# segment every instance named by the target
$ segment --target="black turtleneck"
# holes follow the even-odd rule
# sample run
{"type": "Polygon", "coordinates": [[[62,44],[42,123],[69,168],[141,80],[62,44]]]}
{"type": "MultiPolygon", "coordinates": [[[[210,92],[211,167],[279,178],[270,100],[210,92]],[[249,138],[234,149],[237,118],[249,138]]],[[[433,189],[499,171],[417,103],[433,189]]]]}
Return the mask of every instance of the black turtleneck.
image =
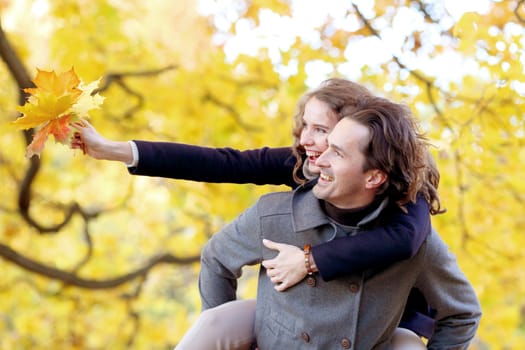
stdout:
{"type": "Polygon", "coordinates": [[[356,226],[364,218],[375,210],[381,202],[381,200],[377,199],[369,204],[361,207],[349,209],[342,209],[335,206],[325,201],[321,201],[321,206],[325,212],[331,219],[340,224],[347,226],[356,226]]]}

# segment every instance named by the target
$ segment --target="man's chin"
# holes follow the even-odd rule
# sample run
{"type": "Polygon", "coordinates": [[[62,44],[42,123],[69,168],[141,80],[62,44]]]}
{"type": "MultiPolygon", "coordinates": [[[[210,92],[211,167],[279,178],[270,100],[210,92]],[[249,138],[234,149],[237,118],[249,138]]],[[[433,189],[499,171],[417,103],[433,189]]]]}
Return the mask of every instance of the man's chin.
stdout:
{"type": "Polygon", "coordinates": [[[323,190],[319,184],[317,184],[313,186],[312,191],[315,197],[319,199],[325,199],[325,195],[323,190]]]}

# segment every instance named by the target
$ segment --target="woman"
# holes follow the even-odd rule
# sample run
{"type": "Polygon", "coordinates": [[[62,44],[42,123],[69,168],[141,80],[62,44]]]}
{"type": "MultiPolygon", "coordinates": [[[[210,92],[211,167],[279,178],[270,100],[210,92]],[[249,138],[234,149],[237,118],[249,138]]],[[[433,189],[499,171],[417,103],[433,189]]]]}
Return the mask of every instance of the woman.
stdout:
{"type": "MultiPolygon", "coordinates": [[[[214,149],[171,143],[136,141],[132,143],[110,141],[103,138],[86,122],[72,124],[77,129],[71,147],[81,149],[96,159],[119,160],[131,165],[129,171],[133,174],[185,179],[197,181],[267,184],[284,184],[295,187],[316,176],[319,170],[315,165],[315,160],[326,148],[326,136],[339,120],[339,113],[344,106],[359,106],[360,97],[371,93],[364,87],[343,79],[328,79],[318,88],[304,95],[299,104],[298,112],[295,117],[294,138],[294,148],[262,149],[242,152],[231,149],[214,149]],[[134,158],[133,147],[136,153],[134,158]]],[[[325,281],[369,268],[393,263],[413,256],[425,239],[430,227],[429,212],[433,214],[440,212],[440,205],[436,190],[437,183],[422,180],[420,194],[415,202],[406,203],[407,213],[400,209],[392,215],[390,222],[385,227],[363,234],[327,242],[312,248],[309,263],[313,271],[318,272],[325,281]]],[[[307,274],[303,252],[297,247],[279,245],[282,249],[276,258],[263,262],[277,290],[283,291],[302,280],[307,274]]],[[[243,320],[236,315],[246,313],[249,321],[250,305],[245,301],[242,307],[236,307],[234,302],[224,306],[226,318],[234,320],[243,320]]],[[[422,335],[427,335],[431,328],[419,329],[408,324],[407,327],[422,335]]],[[[189,342],[191,349],[198,349],[197,338],[189,342]]],[[[407,315],[422,311],[424,315],[428,310],[411,310],[407,315]]],[[[226,333],[218,333],[218,337],[227,338],[226,333]]],[[[211,311],[204,314],[203,318],[209,317],[211,311]]],[[[179,348],[185,348],[183,339],[179,348]]],[[[217,338],[218,343],[227,340],[217,338]]],[[[274,242],[270,242],[271,247],[276,247],[274,242]]],[[[221,327],[229,322],[220,322],[221,327]]],[[[207,335],[201,338],[214,338],[207,335]]],[[[223,321],[225,316],[219,316],[223,321]]]]}

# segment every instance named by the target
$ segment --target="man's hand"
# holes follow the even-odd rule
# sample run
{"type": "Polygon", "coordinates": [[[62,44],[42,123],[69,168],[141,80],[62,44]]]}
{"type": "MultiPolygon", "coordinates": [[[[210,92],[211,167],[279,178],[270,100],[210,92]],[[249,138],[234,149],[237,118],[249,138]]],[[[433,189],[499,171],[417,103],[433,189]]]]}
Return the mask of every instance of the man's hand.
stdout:
{"type": "Polygon", "coordinates": [[[303,250],[295,246],[286,244],[278,243],[269,240],[263,239],[263,243],[267,248],[279,251],[279,254],[274,258],[269,260],[265,260],[261,263],[267,270],[267,274],[271,281],[271,282],[275,284],[275,289],[281,292],[298,283],[307,275],[307,272],[304,260],[304,254],[303,250]]]}

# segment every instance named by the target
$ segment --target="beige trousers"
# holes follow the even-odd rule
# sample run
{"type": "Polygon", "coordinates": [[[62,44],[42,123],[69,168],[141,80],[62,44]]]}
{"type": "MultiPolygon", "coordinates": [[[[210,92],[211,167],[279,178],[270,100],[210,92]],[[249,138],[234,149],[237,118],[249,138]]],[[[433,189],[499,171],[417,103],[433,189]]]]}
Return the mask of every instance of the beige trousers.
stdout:
{"type": "Polygon", "coordinates": [[[254,298],[247,300],[238,300],[226,303],[211,309],[203,311],[196,322],[183,337],[175,349],[178,350],[249,350],[251,345],[254,340],[254,332],[255,312],[256,302],[254,298]]]}
{"type": "MultiPolygon", "coordinates": [[[[203,311],[196,322],[183,337],[175,349],[176,350],[249,350],[251,345],[254,340],[254,332],[255,312],[256,302],[254,298],[247,300],[239,300],[226,303],[214,308],[203,311]]],[[[426,350],[427,348],[421,339],[412,331],[398,327],[392,338],[392,350],[426,350]]]]}

